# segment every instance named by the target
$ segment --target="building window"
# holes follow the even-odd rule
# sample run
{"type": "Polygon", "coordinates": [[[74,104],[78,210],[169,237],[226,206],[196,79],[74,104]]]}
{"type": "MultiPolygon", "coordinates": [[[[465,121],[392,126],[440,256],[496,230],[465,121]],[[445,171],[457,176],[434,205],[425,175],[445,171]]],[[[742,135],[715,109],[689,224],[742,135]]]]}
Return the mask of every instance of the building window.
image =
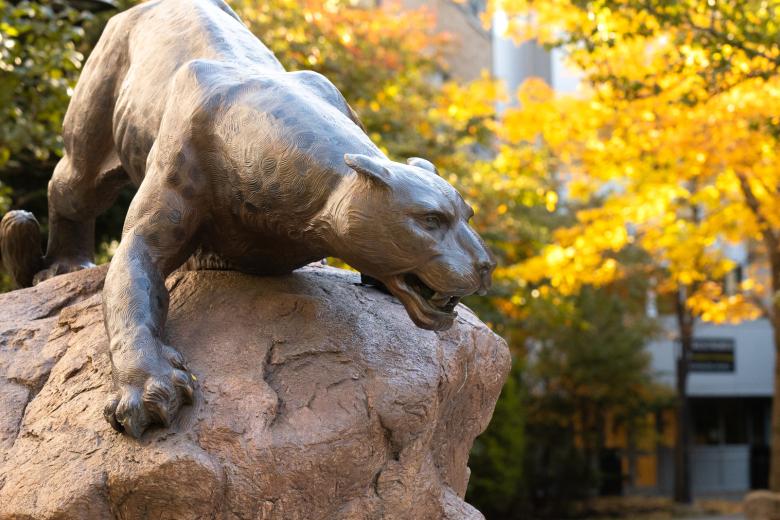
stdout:
{"type": "Polygon", "coordinates": [[[690,398],[690,412],[693,443],[697,445],[763,445],[767,443],[766,432],[770,416],[768,407],[770,400],[766,398],[690,398]]]}
{"type": "Polygon", "coordinates": [[[726,295],[731,296],[738,294],[740,290],[740,285],[743,280],[743,268],[741,264],[738,264],[735,268],[726,275],[724,282],[726,295]]]}

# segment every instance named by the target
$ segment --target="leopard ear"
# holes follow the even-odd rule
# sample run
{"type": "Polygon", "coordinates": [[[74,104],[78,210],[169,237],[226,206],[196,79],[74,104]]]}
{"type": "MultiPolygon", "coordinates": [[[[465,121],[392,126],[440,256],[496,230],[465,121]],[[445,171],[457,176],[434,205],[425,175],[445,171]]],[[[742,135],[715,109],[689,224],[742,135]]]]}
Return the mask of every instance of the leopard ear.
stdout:
{"type": "Polygon", "coordinates": [[[361,176],[378,185],[389,187],[391,174],[389,170],[375,159],[361,154],[344,154],[344,160],[347,165],[354,170],[361,176]]]}
{"type": "Polygon", "coordinates": [[[407,160],[407,164],[413,166],[421,168],[426,170],[437,175],[439,175],[438,171],[434,165],[428,160],[416,157],[412,157],[407,160]]]}

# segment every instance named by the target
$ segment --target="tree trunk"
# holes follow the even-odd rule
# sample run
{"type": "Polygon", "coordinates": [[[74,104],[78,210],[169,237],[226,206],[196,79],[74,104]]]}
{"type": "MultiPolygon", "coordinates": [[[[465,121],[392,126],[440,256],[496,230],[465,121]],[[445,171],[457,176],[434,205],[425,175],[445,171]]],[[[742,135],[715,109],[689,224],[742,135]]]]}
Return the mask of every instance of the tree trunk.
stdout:
{"type": "MultiPolygon", "coordinates": [[[[769,487],[772,492],[780,492],[780,252],[776,246],[769,254],[772,286],[772,298],[769,307],[769,320],[773,329],[773,339],[775,348],[774,391],[772,405],[772,411],[770,445],[771,449],[770,456],[769,487]]],[[[773,241],[768,241],[767,245],[778,245],[773,241]]]]}
{"type": "Polygon", "coordinates": [[[780,492],[780,245],[775,233],[765,233],[765,244],[769,252],[768,256],[770,268],[772,295],[767,311],[769,320],[773,329],[773,338],[775,350],[774,387],[772,406],[772,417],[771,421],[769,487],[772,492],[780,492]]]}
{"type": "Polygon", "coordinates": [[[749,181],[748,177],[742,173],[737,174],[747,207],[751,210],[761,230],[770,268],[772,290],[770,304],[766,310],[773,329],[773,338],[775,350],[774,384],[772,410],[772,425],[770,437],[770,458],[769,487],[771,491],[780,493],[780,232],[764,214],[761,203],[755,195],[749,181]]]}
{"type": "Polygon", "coordinates": [[[692,349],[694,329],[693,318],[686,304],[686,291],[682,287],[678,293],[676,309],[678,323],[680,347],[680,354],[677,360],[676,381],[676,387],[678,403],[677,412],[677,432],[674,453],[674,498],[675,502],[687,504],[691,503],[689,447],[690,440],[689,427],[689,405],[687,393],[687,384],[689,361],[692,349]]]}
{"type": "MultiPolygon", "coordinates": [[[[776,320],[772,320],[775,351],[774,382],[774,392],[772,404],[771,434],[770,443],[771,448],[770,457],[769,489],[774,492],[780,492],[780,333],[776,320]]],[[[777,304],[772,305],[775,316],[777,312],[777,304]]]]}

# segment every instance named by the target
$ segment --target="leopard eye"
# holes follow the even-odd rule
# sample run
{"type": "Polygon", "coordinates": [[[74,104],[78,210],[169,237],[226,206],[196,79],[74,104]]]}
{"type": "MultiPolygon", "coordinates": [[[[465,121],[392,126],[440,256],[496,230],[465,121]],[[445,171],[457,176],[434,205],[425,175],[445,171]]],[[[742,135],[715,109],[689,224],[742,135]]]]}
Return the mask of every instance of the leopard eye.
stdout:
{"type": "Polygon", "coordinates": [[[440,229],[443,225],[443,220],[441,216],[436,214],[428,214],[424,216],[423,221],[425,228],[431,231],[435,231],[440,229]]]}

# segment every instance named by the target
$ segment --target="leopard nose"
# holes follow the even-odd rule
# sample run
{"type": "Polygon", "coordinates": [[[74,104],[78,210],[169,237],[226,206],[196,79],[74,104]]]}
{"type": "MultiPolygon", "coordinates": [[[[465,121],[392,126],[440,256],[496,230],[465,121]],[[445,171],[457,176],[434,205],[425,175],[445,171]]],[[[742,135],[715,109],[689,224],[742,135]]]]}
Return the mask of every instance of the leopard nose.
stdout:
{"type": "Polygon", "coordinates": [[[490,275],[494,267],[494,263],[490,261],[486,260],[478,263],[476,269],[482,279],[485,276],[490,275]]]}
{"type": "Polygon", "coordinates": [[[483,260],[478,262],[475,267],[480,279],[480,290],[477,292],[481,295],[487,294],[487,290],[491,285],[491,275],[496,266],[495,260],[483,260]]]}

